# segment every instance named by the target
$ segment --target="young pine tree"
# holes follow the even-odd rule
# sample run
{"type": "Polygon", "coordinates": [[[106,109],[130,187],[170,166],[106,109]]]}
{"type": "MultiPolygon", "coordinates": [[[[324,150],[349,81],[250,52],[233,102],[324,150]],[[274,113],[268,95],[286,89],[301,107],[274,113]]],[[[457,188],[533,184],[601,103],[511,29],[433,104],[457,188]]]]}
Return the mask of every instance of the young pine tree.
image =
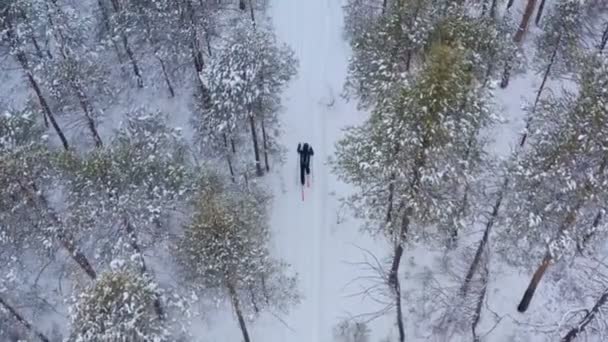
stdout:
{"type": "Polygon", "coordinates": [[[581,78],[579,94],[575,95],[568,93],[561,98],[548,101],[539,107],[533,122],[537,128],[530,142],[529,150],[522,157],[512,176],[512,188],[509,193],[506,216],[507,228],[502,234],[505,241],[512,241],[519,252],[514,256],[507,247],[505,253],[511,262],[528,265],[530,261],[541,260],[518,307],[521,312],[526,311],[537,287],[549,266],[563,257],[575,253],[577,243],[603,230],[597,221],[598,213],[604,212],[608,187],[608,158],[605,151],[608,141],[608,136],[604,129],[608,119],[608,87],[608,65],[600,56],[587,59],[581,78]]]}
{"type": "Polygon", "coordinates": [[[236,316],[245,341],[251,342],[247,326],[247,317],[270,308],[286,311],[299,300],[294,292],[296,279],[285,275],[285,265],[271,257],[268,250],[269,234],[268,219],[264,203],[251,193],[246,193],[234,188],[225,188],[215,179],[202,185],[199,195],[194,202],[194,215],[191,222],[185,226],[184,235],[176,247],[176,253],[185,277],[192,286],[209,294],[215,294],[220,301],[228,297],[236,316]]]}
{"type": "Polygon", "coordinates": [[[115,341],[128,341],[139,342],[156,341],[160,342],[173,340],[167,323],[159,319],[155,312],[155,302],[157,298],[157,286],[147,277],[125,269],[110,271],[102,274],[96,282],[78,296],[70,311],[72,316],[71,334],[67,341],[74,342],[115,341]]]}

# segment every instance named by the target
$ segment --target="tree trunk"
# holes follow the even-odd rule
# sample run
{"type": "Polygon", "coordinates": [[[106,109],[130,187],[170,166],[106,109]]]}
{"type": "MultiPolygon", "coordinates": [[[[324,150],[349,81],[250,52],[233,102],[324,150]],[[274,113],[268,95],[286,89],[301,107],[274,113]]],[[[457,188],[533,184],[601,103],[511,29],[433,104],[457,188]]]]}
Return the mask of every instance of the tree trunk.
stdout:
{"type": "Polygon", "coordinates": [[[247,10],[246,9],[246,7],[245,0],[239,0],[239,9],[243,11],[247,10]]]}
{"type": "Polygon", "coordinates": [[[165,64],[163,60],[160,56],[156,55],[156,57],[158,60],[161,66],[165,81],[167,85],[169,93],[171,98],[175,97],[175,93],[169,76],[167,72],[165,64]]]}
{"type": "Polygon", "coordinates": [[[562,34],[561,36],[561,32],[558,37],[558,40],[550,58],[549,64],[547,66],[545,70],[541,84],[537,92],[531,113],[526,120],[526,124],[524,133],[520,142],[520,146],[524,146],[527,138],[529,129],[530,129],[530,125],[541,97],[543,91],[553,66],[554,65],[558,50],[560,46],[562,34]]]}
{"type": "Polygon", "coordinates": [[[506,61],[504,70],[502,76],[500,86],[503,90],[504,89],[508,86],[510,78],[511,65],[512,61],[510,59],[506,61]]]}
{"type": "Polygon", "coordinates": [[[133,71],[136,77],[137,83],[138,88],[143,88],[144,85],[142,76],[136,59],[129,45],[127,37],[124,33],[121,36],[122,43],[126,53],[131,63],[133,71]]]}
{"type": "Polygon", "coordinates": [[[604,290],[603,294],[602,294],[593,307],[578,324],[578,325],[571,329],[561,341],[564,342],[570,342],[574,340],[580,332],[583,332],[588,324],[589,324],[595,319],[598,314],[601,316],[600,310],[605,304],[608,300],[608,290],[604,290]]]}
{"type": "Polygon", "coordinates": [[[267,138],[264,121],[262,117],[261,123],[261,127],[263,136],[263,146],[264,154],[265,168],[268,173],[270,171],[268,153],[268,147],[267,138]]]}
{"type": "Polygon", "coordinates": [[[98,148],[102,148],[103,144],[96,127],[90,103],[80,84],[76,81],[72,83],[72,87],[78,98],[82,109],[83,109],[87,123],[87,126],[92,134],[95,145],[98,148]]]}
{"type": "Polygon", "coordinates": [[[493,207],[492,212],[488,221],[486,225],[482,239],[479,244],[477,249],[473,260],[465,277],[463,285],[460,290],[463,297],[466,295],[470,287],[470,284],[475,273],[476,273],[481,261],[484,252],[487,245],[492,228],[497,218],[500,207],[502,203],[503,198],[506,191],[510,180],[506,177],[498,194],[498,197],[493,207]]]}
{"type": "Polygon", "coordinates": [[[595,230],[598,226],[603,216],[603,212],[600,210],[597,214],[593,222],[592,227],[593,229],[585,234],[581,242],[577,244],[577,248],[580,254],[581,253],[582,254],[588,242],[593,236],[595,232],[595,230]]]}
{"type": "Polygon", "coordinates": [[[249,116],[250,126],[252,137],[254,153],[256,169],[257,176],[259,177],[263,175],[263,170],[261,164],[259,151],[257,133],[255,125],[255,120],[253,115],[250,111],[249,116]]]}
{"type": "MultiPolygon", "coordinates": [[[[50,108],[37,82],[33,76],[31,69],[30,69],[28,60],[26,56],[23,52],[19,51],[15,56],[20,65],[27,77],[30,85],[36,94],[45,116],[45,122],[47,117],[59,137],[65,150],[69,150],[69,145],[65,136],[55,119],[55,117],[50,108]]],[[[11,42],[12,47],[16,48],[13,41],[14,39],[12,28],[8,22],[6,33],[11,42]]]]}
{"type": "Polygon", "coordinates": [[[483,281],[482,285],[481,292],[478,298],[477,303],[473,317],[473,321],[471,326],[471,330],[473,338],[473,342],[480,342],[480,338],[477,334],[477,327],[481,319],[481,314],[484,300],[486,295],[487,289],[487,272],[484,272],[483,277],[483,281]]]}
{"type": "MultiPolygon", "coordinates": [[[[136,252],[139,257],[141,263],[140,270],[142,274],[147,274],[147,269],[144,258],[143,253],[138,243],[137,235],[126,214],[123,217],[123,224],[125,228],[131,247],[136,252]]],[[[159,295],[155,293],[154,308],[159,320],[164,320],[164,310],[159,295]]]]}
{"type": "Polygon", "coordinates": [[[513,6],[514,2],[514,0],[509,0],[507,4],[507,9],[509,9],[513,6]]]}
{"type": "Polygon", "coordinates": [[[112,36],[112,30],[109,17],[108,11],[104,5],[101,0],[98,0],[98,6],[100,9],[102,20],[107,31],[117,56],[122,71],[124,72],[123,66],[123,62],[119,47],[118,46],[116,42],[112,36]]]}
{"type": "Polygon", "coordinates": [[[236,180],[232,163],[231,154],[229,148],[226,134],[224,132],[223,137],[224,141],[226,150],[226,156],[232,181],[236,183],[236,180]]]}
{"type": "Polygon", "coordinates": [[[391,269],[389,275],[389,283],[394,293],[395,298],[396,314],[396,321],[399,333],[399,342],[405,342],[405,331],[403,323],[403,318],[401,298],[401,290],[399,281],[398,276],[398,270],[403,252],[403,248],[401,244],[398,244],[395,248],[391,269]]]}
{"type": "Polygon", "coordinates": [[[34,328],[30,322],[29,322],[12,306],[0,296],[0,306],[6,310],[21,324],[29,331],[38,337],[41,341],[46,342],[50,342],[50,340],[42,333],[38,331],[34,328]]]}
{"type": "Polygon", "coordinates": [[[41,91],[37,82],[34,78],[30,70],[25,70],[30,84],[36,94],[40,104],[43,109],[45,120],[48,119],[53,127],[59,138],[65,150],[69,150],[69,145],[65,136],[56,120],[54,115],[41,91]]]}
{"type": "Polygon", "coordinates": [[[550,264],[552,259],[551,254],[547,252],[541,263],[535,272],[527,288],[523,297],[517,308],[518,311],[522,313],[527,310],[532,299],[536,289],[550,264]]]}
{"type": "Polygon", "coordinates": [[[386,223],[390,222],[392,218],[392,214],[394,197],[394,183],[396,179],[396,175],[393,171],[390,176],[388,191],[389,191],[388,200],[388,205],[386,219],[386,223]]]}
{"type": "Polygon", "coordinates": [[[256,25],[255,14],[254,16],[253,0],[248,0],[249,4],[250,11],[250,15],[252,22],[254,26],[256,25]]]}
{"type": "Polygon", "coordinates": [[[243,336],[245,342],[250,342],[249,334],[248,333],[245,320],[242,313],[238,297],[234,287],[229,281],[227,284],[232,304],[239,323],[240,328],[242,332],[243,336]]]}
{"type": "Polygon", "coordinates": [[[604,50],[608,42],[608,21],[606,24],[606,27],[603,33],[602,38],[600,43],[599,48],[600,53],[602,53],[604,50]]]}
{"type": "Polygon", "coordinates": [[[538,27],[542,16],[545,5],[546,0],[541,0],[537,13],[535,20],[535,23],[538,27]]]}
{"type": "Polygon", "coordinates": [[[514,40],[518,44],[522,42],[524,36],[528,28],[529,21],[535,9],[537,0],[528,0],[523,16],[518,29],[515,35],[514,40]]]}
{"type": "Polygon", "coordinates": [[[91,279],[96,279],[96,273],[86,257],[77,247],[74,242],[74,237],[63,229],[62,224],[58,217],[52,210],[48,204],[48,202],[42,193],[38,189],[32,181],[31,183],[31,187],[26,186],[22,181],[19,181],[20,188],[25,194],[29,201],[36,206],[42,206],[38,210],[38,212],[47,214],[50,220],[58,230],[56,237],[72,258],[91,279]]]}
{"type": "Polygon", "coordinates": [[[382,9],[382,14],[384,15],[386,13],[387,5],[387,0],[383,0],[382,9]]]}
{"type": "Polygon", "coordinates": [[[402,243],[406,233],[407,233],[409,226],[409,216],[411,213],[411,208],[405,208],[401,225],[398,234],[395,238],[395,248],[388,279],[389,286],[392,290],[395,297],[396,315],[396,321],[399,333],[399,342],[405,342],[405,331],[403,321],[401,291],[398,273],[401,259],[403,254],[403,248],[402,243]]]}

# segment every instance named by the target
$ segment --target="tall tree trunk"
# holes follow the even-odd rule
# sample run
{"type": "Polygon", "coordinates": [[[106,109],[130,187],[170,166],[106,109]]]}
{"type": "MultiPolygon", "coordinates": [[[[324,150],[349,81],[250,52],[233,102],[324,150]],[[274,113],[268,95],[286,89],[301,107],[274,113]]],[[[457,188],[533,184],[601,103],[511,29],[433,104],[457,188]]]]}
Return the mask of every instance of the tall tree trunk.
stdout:
{"type": "Polygon", "coordinates": [[[489,218],[484,231],[483,236],[478,246],[473,260],[469,268],[460,291],[462,296],[466,296],[470,287],[470,284],[474,275],[477,271],[486,248],[492,228],[498,216],[498,213],[505,193],[508,187],[509,179],[505,177],[503,184],[498,193],[497,199],[493,207],[492,212],[489,218]]]}
{"type": "MultiPolygon", "coordinates": [[[[43,110],[45,121],[48,119],[53,127],[59,138],[65,150],[69,150],[69,145],[65,136],[62,130],[56,120],[54,115],[49,106],[39,86],[32,73],[29,69],[26,62],[21,64],[27,76],[30,85],[36,94],[38,100],[43,110]]],[[[22,53],[19,53],[17,58],[21,61],[22,58],[25,62],[25,57],[22,53]],[[21,55],[21,58],[18,57],[21,55]]]]}
{"type": "MultiPolygon", "coordinates": [[[[600,312],[601,308],[605,305],[608,300],[608,289],[606,289],[596,302],[592,309],[588,311],[581,321],[567,333],[561,341],[564,342],[571,342],[577,337],[579,333],[583,332],[587,326],[593,321],[600,312]]],[[[602,319],[601,314],[599,319],[602,319]]]]}
{"type": "Polygon", "coordinates": [[[403,321],[402,305],[401,294],[401,289],[399,280],[398,275],[398,271],[400,263],[401,258],[403,253],[403,248],[401,244],[398,244],[395,248],[392,264],[389,275],[389,284],[392,289],[394,295],[396,311],[396,321],[399,333],[399,342],[405,342],[405,331],[403,321]]]}
{"type": "Polygon", "coordinates": [[[515,57],[511,56],[505,63],[505,65],[503,73],[501,79],[500,88],[504,89],[508,86],[510,78],[510,75],[512,60],[515,57]]]}
{"type": "Polygon", "coordinates": [[[509,0],[507,4],[507,9],[509,9],[513,6],[514,2],[514,0],[509,0]]]}
{"type": "MultiPolygon", "coordinates": [[[[519,312],[525,312],[527,309],[538,285],[542,279],[553,258],[549,250],[548,249],[540,265],[535,272],[525,293],[520,303],[517,308],[519,312]]],[[[572,226],[576,220],[577,213],[583,202],[580,199],[574,208],[570,209],[559,229],[558,234],[559,234],[558,238],[562,236],[566,230],[572,226]]],[[[605,165],[605,161],[600,169],[603,171],[605,165]]],[[[588,191],[585,185],[584,192],[588,191]]],[[[604,160],[608,162],[608,159],[604,160]]]]}
{"type": "Polygon", "coordinates": [[[237,293],[233,285],[229,282],[227,282],[227,286],[233,307],[239,323],[240,328],[242,332],[243,336],[245,342],[251,342],[246,325],[245,319],[244,319],[237,293]]]}
{"type": "Polygon", "coordinates": [[[96,273],[88,259],[79,249],[74,242],[74,238],[69,232],[64,229],[60,220],[50,207],[46,198],[38,189],[32,181],[27,182],[31,185],[29,186],[19,180],[19,186],[31,203],[35,206],[40,206],[37,212],[45,213],[53,224],[57,229],[56,237],[72,258],[91,279],[96,279],[96,273]]]}
{"type": "Polygon", "coordinates": [[[541,0],[537,13],[535,20],[535,24],[538,26],[542,17],[543,12],[545,5],[546,0],[541,0]]]}
{"type": "Polygon", "coordinates": [[[523,16],[517,31],[514,37],[514,41],[517,43],[521,43],[526,32],[528,28],[530,19],[533,13],[536,6],[537,0],[528,0],[523,16]]]}
{"type": "Polygon", "coordinates": [[[91,108],[90,102],[87,96],[79,83],[75,81],[72,86],[73,90],[77,95],[80,104],[85,116],[87,122],[87,126],[92,136],[96,147],[99,148],[103,146],[102,141],[98,133],[95,122],[93,116],[93,112],[91,108]]]}
{"type": "Polygon", "coordinates": [[[603,212],[600,210],[597,214],[593,222],[592,226],[592,230],[584,234],[583,238],[581,242],[577,244],[577,248],[580,254],[581,253],[582,254],[588,242],[593,236],[595,233],[596,228],[598,227],[601,220],[603,216],[603,212]]]}
{"type": "Polygon", "coordinates": [[[477,300],[477,304],[473,315],[473,319],[471,327],[471,330],[473,338],[473,342],[480,342],[480,338],[477,334],[477,328],[481,319],[481,315],[483,304],[487,291],[487,271],[483,273],[482,278],[482,285],[480,294],[477,300]]]}
{"type": "MultiPolygon", "coordinates": [[[[147,269],[144,257],[143,252],[138,243],[137,235],[126,214],[123,214],[123,223],[132,249],[136,252],[139,257],[140,261],[140,270],[142,274],[147,274],[147,269]]],[[[154,308],[159,320],[164,320],[164,310],[159,295],[155,292],[154,308]]]]}
{"type": "Polygon", "coordinates": [[[103,4],[102,0],[98,0],[98,7],[99,7],[104,25],[108,33],[108,35],[116,53],[119,63],[123,72],[124,72],[123,66],[123,62],[120,50],[115,40],[112,36],[112,28],[110,22],[108,11],[104,4],[103,4]]]}
{"type": "Polygon", "coordinates": [[[524,295],[517,308],[518,311],[524,313],[527,309],[532,299],[536,289],[550,264],[552,259],[551,254],[547,252],[541,263],[535,272],[524,294],[524,295]]]}
{"type": "Polygon", "coordinates": [[[267,137],[265,127],[264,120],[262,117],[261,122],[261,126],[263,137],[263,146],[264,154],[265,168],[268,173],[270,171],[268,153],[268,148],[267,137]]]}
{"type": "Polygon", "coordinates": [[[384,15],[386,13],[387,7],[387,0],[383,0],[382,9],[382,14],[384,15]]]}
{"type": "Polygon", "coordinates": [[[138,88],[143,88],[144,84],[142,76],[139,68],[138,63],[129,45],[127,37],[124,33],[123,35],[122,33],[121,38],[123,46],[132,66],[133,71],[136,77],[137,84],[138,88]]]}
{"type": "Polygon", "coordinates": [[[239,0],[239,9],[243,11],[247,10],[246,9],[246,5],[245,0],[239,0]]]}
{"type": "Polygon", "coordinates": [[[253,0],[248,0],[249,4],[250,14],[251,19],[254,26],[256,25],[255,14],[254,16],[253,0]]]}
{"type": "Polygon", "coordinates": [[[399,342],[405,342],[405,331],[403,321],[401,290],[399,279],[399,269],[400,263],[403,253],[403,241],[408,230],[409,226],[409,216],[411,213],[411,208],[406,208],[404,211],[400,228],[395,239],[395,246],[394,253],[388,278],[389,287],[392,289],[395,301],[396,313],[396,321],[399,333],[399,342]]]}
{"type": "Polygon", "coordinates": [[[606,22],[606,26],[602,35],[602,38],[600,43],[599,48],[600,53],[602,53],[604,50],[608,42],[608,22],[606,22]]]}
{"type": "Polygon", "coordinates": [[[232,181],[235,182],[236,182],[236,180],[231,157],[231,153],[229,149],[227,137],[225,133],[224,132],[223,137],[224,141],[226,150],[226,156],[232,181]]]}
{"type": "Polygon", "coordinates": [[[255,123],[255,119],[253,115],[250,111],[249,116],[250,126],[252,137],[254,153],[256,169],[256,173],[258,177],[262,176],[263,174],[263,170],[261,164],[259,151],[257,133],[255,123]]]}
{"type": "Polygon", "coordinates": [[[389,192],[388,197],[388,206],[387,210],[386,221],[384,222],[388,223],[390,222],[392,218],[392,214],[394,198],[394,183],[396,179],[396,173],[392,172],[390,176],[389,184],[388,189],[389,192]]]}
{"type": "Polygon", "coordinates": [[[163,73],[165,81],[167,85],[169,93],[171,98],[175,97],[175,93],[169,76],[164,62],[162,58],[160,56],[156,55],[156,57],[161,65],[161,69],[163,73]]]}
{"type": "Polygon", "coordinates": [[[49,338],[48,338],[42,333],[32,326],[32,324],[25,319],[16,309],[0,296],[0,306],[6,310],[22,325],[29,331],[38,337],[41,341],[46,342],[50,342],[49,338]]]}
{"type": "MultiPolygon", "coordinates": [[[[128,40],[128,38],[125,32],[120,32],[120,37],[124,50],[128,57],[135,75],[138,88],[143,88],[144,85],[143,80],[138,63],[130,46],[128,40]]],[[[121,10],[120,5],[117,0],[111,0],[112,8],[115,14],[119,15],[121,10]]]]}
{"type": "Polygon", "coordinates": [[[37,82],[34,77],[29,65],[29,62],[26,56],[23,52],[18,50],[14,43],[15,39],[13,29],[10,22],[7,21],[6,28],[7,28],[6,33],[10,41],[13,48],[18,51],[15,56],[17,60],[28,79],[30,85],[36,94],[45,116],[45,122],[47,117],[61,141],[62,144],[65,150],[69,150],[69,145],[65,136],[55,119],[55,117],[48,104],[37,82]]]}
{"type": "Polygon", "coordinates": [[[549,63],[546,68],[543,77],[541,84],[537,92],[531,113],[527,118],[524,133],[520,142],[520,146],[524,145],[526,141],[530,127],[530,125],[536,110],[547,81],[555,61],[560,46],[562,34],[560,33],[558,39],[551,56],[549,63]]]}

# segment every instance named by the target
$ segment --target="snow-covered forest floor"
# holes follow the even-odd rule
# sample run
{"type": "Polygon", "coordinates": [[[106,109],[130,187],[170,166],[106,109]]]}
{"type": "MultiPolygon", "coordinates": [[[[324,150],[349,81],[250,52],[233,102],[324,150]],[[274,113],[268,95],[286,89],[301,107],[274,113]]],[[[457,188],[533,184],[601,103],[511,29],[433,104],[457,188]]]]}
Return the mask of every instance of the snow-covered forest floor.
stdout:
{"type": "Polygon", "coordinates": [[[607,341],[606,309],[608,273],[604,215],[608,196],[608,173],[605,169],[608,140],[608,62],[603,51],[608,40],[608,5],[600,0],[479,0],[475,1],[415,0],[153,0],[9,0],[0,4],[0,341],[249,341],[284,342],[523,341],[607,341]],[[314,148],[309,184],[300,185],[296,145],[307,142],[314,148]],[[519,303],[532,278],[538,286],[530,303],[519,303]]]}

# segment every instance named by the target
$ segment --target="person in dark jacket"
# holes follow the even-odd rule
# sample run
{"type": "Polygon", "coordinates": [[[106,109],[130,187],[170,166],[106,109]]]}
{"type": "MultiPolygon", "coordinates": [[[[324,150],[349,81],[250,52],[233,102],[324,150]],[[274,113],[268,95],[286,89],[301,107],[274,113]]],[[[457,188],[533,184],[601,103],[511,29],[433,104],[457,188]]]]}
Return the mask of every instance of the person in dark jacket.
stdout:
{"type": "Polygon", "coordinates": [[[298,143],[297,151],[300,157],[300,176],[301,184],[304,185],[305,183],[305,179],[306,175],[310,174],[310,164],[311,158],[314,154],[312,147],[307,143],[302,144],[298,143]]]}

